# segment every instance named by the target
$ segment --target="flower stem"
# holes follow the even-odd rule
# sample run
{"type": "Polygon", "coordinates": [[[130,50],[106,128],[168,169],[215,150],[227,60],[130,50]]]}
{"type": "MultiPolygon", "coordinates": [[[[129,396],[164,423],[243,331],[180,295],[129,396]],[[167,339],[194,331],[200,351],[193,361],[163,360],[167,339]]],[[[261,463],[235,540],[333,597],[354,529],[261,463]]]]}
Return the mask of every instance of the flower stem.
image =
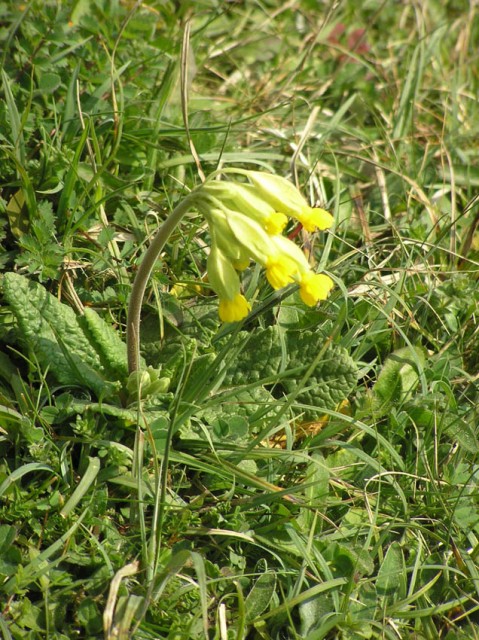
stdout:
{"type": "Polygon", "coordinates": [[[180,202],[161,226],[147,250],[139,267],[132,287],[128,309],[126,334],[127,352],[129,373],[139,370],[140,330],[140,318],[143,299],[147,284],[156,261],[171,234],[191,206],[192,193],[180,202]]]}

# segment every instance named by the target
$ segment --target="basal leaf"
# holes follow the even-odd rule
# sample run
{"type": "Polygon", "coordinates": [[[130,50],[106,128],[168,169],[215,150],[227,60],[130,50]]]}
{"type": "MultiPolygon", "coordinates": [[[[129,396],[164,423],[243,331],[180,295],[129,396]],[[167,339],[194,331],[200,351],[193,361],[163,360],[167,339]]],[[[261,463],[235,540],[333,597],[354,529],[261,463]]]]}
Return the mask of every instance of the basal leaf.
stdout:
{"type": "Polygon", "coordinates": [[[103,320],[93,309],[86,307],[83,316],[78,317],[78,321],[92,345],[96,348],[96,351],[106,371],[112,373],[114,379],[122,379],[128,377],[128,363],[126,346],[112,326],[103,320]]]}
{"type": "Polygon", "coordinates": [[[219,421],[224,420],[229,424],[232,418],[240,418],[246,420],[249,425],[250,432],[257,432],[261,430],[268,420],[271,420],[278,408],[278,403],[268,391],[262,386],[250,388],[240,388],[233,392],[229,391],[221,393],[216,396],[210,406],[203,411],[201,415],[205,421],[214,426],[219,421]]]}
{"type": "Polygon", "coordinates": [[[479,444],[475,428],[458,416],[448,412],[444,418],[444,431],[451,439],[459,444],[464,450],[474,454],[478,451],[479,444]]]}
{"type": "Polygon", "coordinates": [[[35,359],[56,378],[59,383],[70,385],[82,385],[92,390],[99,396],[112,392],[116,386],[102,378],[105,370],[100,357],[88,340],[78,323],[74,310],[60,302],[41,285],[15,273],[6,273],[3,280],[5,297],[16,317],[22,337],[35,359]]]}
{"type": "MultiPolygon", "coordinates": [[[[317,419],[325,409],[334,409],[349,395],[356,386],[357,378],[357,366],[347,351],[339,345],[331,344],[325,351],[323,356],[306,382],[306,386],[295,396],[295,402],[305,406],[301,407],[303,421],[311,421],[317,419]]],[[[298,384],[319,353],[324,347],[325,338],[320,332],[316,331],[289,332],[287,337],[289,360],[288,371],[294,371],[294,375],[284,377],[281,381],[282,385],[288,394],[296,392],[298,384]]]]}
{"type": "Polygon", "coordinates": [[[276,326],[272,326],[252,334],[245,332],[240,333],[240,339],[244,340],[244,344],[225,376],[224,386],[235,386],[243,384],[249,384],[276,375],[280,368],[283,357],[283,351],[281,343],[280,329],[276,326]]]}

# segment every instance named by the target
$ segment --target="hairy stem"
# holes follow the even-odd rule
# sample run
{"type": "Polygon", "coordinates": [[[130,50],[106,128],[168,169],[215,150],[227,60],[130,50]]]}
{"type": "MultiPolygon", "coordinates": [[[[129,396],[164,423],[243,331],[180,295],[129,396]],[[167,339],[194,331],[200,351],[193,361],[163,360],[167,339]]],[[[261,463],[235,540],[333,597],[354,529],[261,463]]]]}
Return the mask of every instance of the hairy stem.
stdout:
{"type": "Polygon", "coordinates": [[[139,267],[132,287],[128,311],[126,336],[129,373],[137,371],[139,367],[140,325],[140,318],[143,299],[147,284],[156,261],[171,234],[191,206],[191,194],[181,201],[161,226],[147,250],[139,267]]]}

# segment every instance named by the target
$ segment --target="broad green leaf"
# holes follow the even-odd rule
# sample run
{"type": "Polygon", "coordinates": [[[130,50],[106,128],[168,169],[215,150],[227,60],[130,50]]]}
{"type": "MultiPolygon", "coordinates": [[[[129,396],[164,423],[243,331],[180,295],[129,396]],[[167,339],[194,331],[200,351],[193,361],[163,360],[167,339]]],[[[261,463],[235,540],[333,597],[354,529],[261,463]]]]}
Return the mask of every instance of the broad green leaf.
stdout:
{"type": "Polygon", "coordinates": [[[39,90],[43,93],[53,93],[60,86],[61,82],[61,77],[57,73],[47,72],[41,75],[38,82],[38,86],[39,90]]]}
{"type": "Polygon", "coordinates": [[[283,352],[281,346],[280,331],[277,326],[272,326],[254,333],[242,332],[239,337],[244,343],[241,350],[229,368],[224,379],[223,386],[234,386],[253,383],[276,375],[280,368],[283,357],[283,352]]]}
{"type": "MultiPolygon", "coordinates": [[[[300,621],[301,638],[307,638],[311,633],[313,638],[315,637],[314,632],[318,629],[320,625],[324,623],[328,616],[332,616],[332,611],[333,605],[330,597],[326,596],[327,597],[318,597],[307,600],[299,605],[298,610],[300,621]]],[[[338,623],[338,616],[333,616],[334,624],[338,623]]],[[[326,636],[319,636],[320,638],[324,638],[326,636]]]]}
{"type": "Polygon", "coordinates": [[[274,595],[276,587],[276,572],[269,570],[260,575],[254,584],[245,600],[246,617],[248,622],[250,622],[263,613],[269,605],[274,595]]]}
{"type": "Polygon", "coordinates": [[[294,375],[289,375],[281,380],[282,385],[288,393],[297,393],[294,401],[301,405],[302,421],[312,421],[320,417],[325,409],[335,409],[355,388],[357,380],[357,366],[347,351],[339,345],[332,344],[327,347],[323,355],[307,380],[305,388],[297,392],[298,383],[324,347],[325,337],[318,331],[289,332],[287,338],[289,361],[288,370],[294,372],[294,375]]]}
{"type": "Polygon", "coordinates": [[[227,391],[217,395],[201,414],[203,419],[211,425],[216,425],[223,420],[228,425],[227,432],[230,433],[232,419],[242,422],[246,421],[249,425],[249,433],[258,432],[264,427],[266,422],[272,419],[280,406],[273,396],[262,386],[257,386],[250,388],[239,388],[233,391],[227,391]]]}
{"type": "Polygon", "coordinates": [[[393,600],[400,600],[406,596],[406,567],[403,552],[398,542],[392,542],[387,551],[382,564],[379,569],[376,581],[376,591],[379,596],[389,597],[393,600]]]}
{"type": "Polygon", "coordinates": [[[295,402],[301,405],[299,410],[303,421],[312,421],[321,416],[325,409],[334,409],[349,395],[356,385],[357,377],[357,366],[344,348],[338,345],[330,345],[306,382],[306,387],[298,392],[298,384],[325,345],[325,337],[319,331],[293,331],[285,332],[276,325],[250,335],[246,332],[239,335],[245,340],[243,345],[225,377],[224,386],[233,386],[258,382],[264,380],[272,384],[277,380],[275,389],[285,391],[287,395],[295,393],[295,402]]]}
{"type": "Polygon", "coordinates": [[[424,351],[420,348],[410,347],[406,347],[396,351],[388,357],[372,390],[372,407],[376,414],[382,415],[387,412],[393,404],[400,404],[409,399],[417,386],[419,379],[419,374],[418,369],[423,367],[425,360],[424,351]]]}
{"type": "Polygon", "coordinates": [[[117,386],[104,379],[105,370],[100,357],[88,340],[78,323],[74,310],[60,302],[41,285],[15,273],[6,273],[4,277],[4,295],[15,315],[23,338],[34,358],[62,384],[86,386],[100,396],[113,392],[117,386]]]}
{"type": "Polygon", "coordinates": [[[128,362],[127,358],[126,345],[111,325],[106,322],[91,308],[85,307],[83,316],[78,317],[78,321],[89,341],[95,348],[106,371],[111,373],[115,379],[122,379],[128,377],[128,362]]]}
{"type": "Polygon", "coordinates": [[[93,635],[100,635],[103,628],[102,616],[97,604],[93,598],[89,597],[82,600],[79,605],[77,614],[79,623],[83,626],[88,634],[93,635]]]}
{"type": "Polygon", "coordinates": [[[445,425],[444,427],[444,431],[451,439],[459,444],[461,448],[470,453],[476,454],[479,448],[479,442],[477,437],[475,428],[463,419],[448,412],[444,418],[445,425]]]}

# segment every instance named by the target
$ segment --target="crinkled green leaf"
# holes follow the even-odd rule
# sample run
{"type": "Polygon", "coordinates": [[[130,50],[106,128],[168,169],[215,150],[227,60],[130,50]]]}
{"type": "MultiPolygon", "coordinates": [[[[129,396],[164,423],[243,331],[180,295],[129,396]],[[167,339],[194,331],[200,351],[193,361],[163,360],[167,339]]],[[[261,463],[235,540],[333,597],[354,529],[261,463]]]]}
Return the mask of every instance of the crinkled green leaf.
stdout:
{"type": "MultiPolygon", "coordinates": [[[[325,337],[319,331],[295,331],[285,332],[277,326],[272,326],[251,335],[245,331],[239,335],[244,343],[226,374],[223,386],[228,387],[254,383],[268,378],[272,380],[277,376],[277,389],[282,386],[287,395],[297,391],[297,385],[324,345],[325,337]]],[[[302,405],[301,410],[303,421],[311,421],[318,418],[325,409],[334,409],[349,395],[356,385],[357,377],[357,366],[344,348],[338,345],[330,345],[308,379],[305,389],[300,391],[295,401],[302,405]]]]}
{"type": "MultiPolygon", "coordinates": [[[[323,356],[308,379],[305,388],[296,395],[295,402],[305,406],[301,407],[303,421],[313,421],[323,414],[324,409],[334,409],[349,395],[356,386],[357,378],[357,366],[347,351],[339,345],[331,344],[325,351],[323,356]]],[[[311,365],[320,350],[324,348],[325,338],[320,332],[316,331],[288,332],[288,347],[289,361],[288,370],[295,372],[293,377],[286,376],[280,381],[288,394],[296,392],[298,383],[311,365]]]]}
{"type": "Polygon", "coordinates": [[[93,309],[86,307],[83,316],[77,318],[79,323],[90,343],[95,349],[104,367],[105,371],[109,373],[113,379],[122,379],[128,377],[128,363],[126,346],[112,326],[103,320],[93,309]]]}
{"type": "Polygon", "coordinates": [[[219,323],[217,303],[211,304],[206,302],[190,308],[185,306],[173,296],[166,295],[162,303],[162,310],[164,321],[164,327],[160,325],[158,315],[153,313],[143,316],[140,336],[141,342],[141,351],[149,365],[157,367],[160,363],[164,364],[173,355],[181,355],[184,350],[183,345],[192,345],[197,351],[210,346],[211,338],[217,331],[219,323]]]}
{"type": "MultiPolygon", "coordinates": [[[[149,424],[158,419],[169,418],[168,411],[158,406],[153,409],[145,408],[143,405],[140,413],[137,408],[125,408],[103,402],[99,403],[94,403],[83,400],[79,400],[71,398],[71,401],[63,406],[58,406],[44,407],[39,414],[51,424],[57,424],[64,421],[69,418],[84,414],[88,412],[103,416],[109,416],[123,422],[125,426],[131,426],[140,423],[146,422],[149,424]]],[[[170,404],[173,398],[173,394],[164,394],[164,406],[170,404]]],[[[57,400],[57,405],[63,404],[57,400]]]]}
{"type": "Polygon", "coordinates": [[[5,297],[16,317],[23,339],[38,362],[62,384],[86,386],[100,396],[112,393],[117,386],[104,379],[105,369],[99,355],[90,343],[78,323],[77,317],[71,308],[60,302],[41,285],[15,273],[6,273],[3,280],[5,297]]]}
{"type": "Polygon", "coordinates": [[[234,361],[229,367],[223,382],[224,386],[236,386],[242,384],[250,384],[277,374],[282,363],[283,353],[281,342],[280,329],[275,325],[251,334],[247,332],[243,332],[239,335],[239,339],[245,342],[234,361]]]}
{"type": "Polygon", "coordinates": [[[228,426],[229,432],[231,429],[231,422],[232,418],[238,419],[241,418],[247,421],[249,425],[249,433],[260,431],[267,421],[271,419],[278,410],[280,406],[275,398],[265,389],[261,386],[245,389],[241,388],[234,392],[229,391],[221,394],[215,397],[215,402],[201,413],[202,417],[208,424],[213,426],[223,420],[228,426]]]}
{"type": "Polygon", "coordinates": [[[182,335],[186,335],[202,343],[208,342],[211,337],[216,333],[220,324],[217,301],[210,302],[205,301],[192,307],[183,306],[182,311],[182,320],[179,326],[179,329],[182,335]]]}

